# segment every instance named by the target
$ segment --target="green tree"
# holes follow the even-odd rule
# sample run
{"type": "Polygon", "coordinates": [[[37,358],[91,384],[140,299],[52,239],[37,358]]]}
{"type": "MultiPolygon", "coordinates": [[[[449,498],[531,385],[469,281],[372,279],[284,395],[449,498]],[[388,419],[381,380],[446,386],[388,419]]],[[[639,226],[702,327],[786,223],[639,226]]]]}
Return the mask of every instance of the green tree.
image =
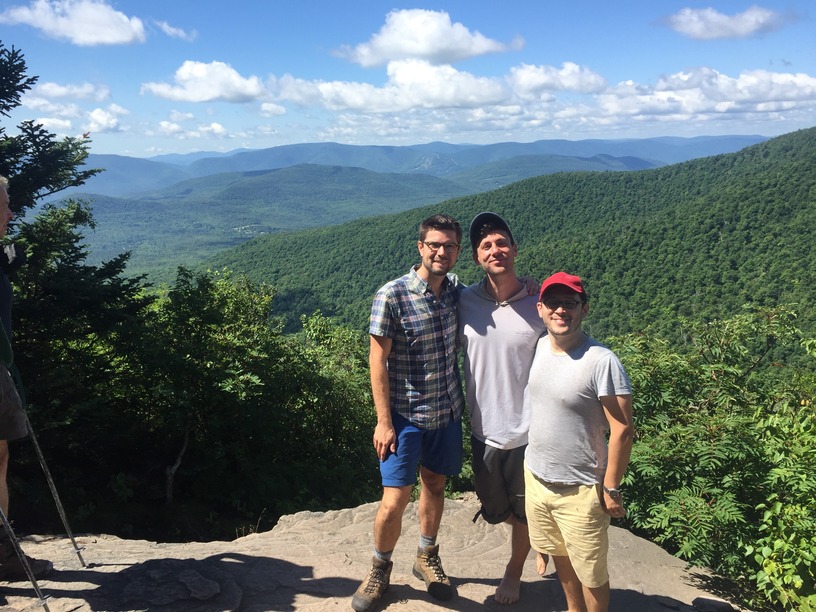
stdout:
{"type": "MultiPolygon", "coordinates": [[[[108,404],[108,386],[116,387],[116,376],[111,364],[127,352],[128,342],[134,340],[137,321],[146,302],[138,279],[123,279],[126,254],[98,267],[87,266],[80,228],[93,224],[88,208],[80,203],[70,203],[61,209],[49,206],[31,222],[15,223],[8,236],[23,246],[29,259],[13,279],[16,291],[14,307],[14,340],[16,361],[28,391],[29,413],[44,448],[61,450],[57,465],[69,486],[63,486],[62,498],[82,498],[85,491],[98,485],[92,478],[84,478],[84,467],[76,459],[110,450],[104,443],[100,447],[86,446],[79,433],[100,417],[115,413],[119,406],[108,404]]],[[[71,138],[59,139],[33,121],[23,121],[12,135],[0,125],[0,173],[10,178],[11,209],[19,219],[44,196],[81,183],[98,171],[82,168],[88,154],[88,140],[71,138]]],[[[27,445],[18,446],[10,479],[18,519],[40,523],[45,508],[52,508],[47,490],[27,445]]],[[[6,117],[20,105],[21,97],[38,79],[28,76],[22,52],[0,45],[0,115],[6,117]]],[[[130,424],[120,423],[125,431],[130,424]]]]}
{"type": "MultiPolygon", "coordinates": [[[[24,121],[17,128],[17,135],[8,135],[5,128],[0,124],[0,174],[10,179],[10,195],[12,212],[22,217],[25,210],[34,206],[39,198],[59,192],[68,187],[80,185],[101,170],[82,168],[89,152],[87,139],[67,138],[59,139],[40,125],[32,121],[24,121]]],[[[0,115],[7,117],[21,102],[21,96],[37,82],[38,76],[27,76],[27,68],[23,54],[15,48],[7,49],[0,40],[0,115]]]]}

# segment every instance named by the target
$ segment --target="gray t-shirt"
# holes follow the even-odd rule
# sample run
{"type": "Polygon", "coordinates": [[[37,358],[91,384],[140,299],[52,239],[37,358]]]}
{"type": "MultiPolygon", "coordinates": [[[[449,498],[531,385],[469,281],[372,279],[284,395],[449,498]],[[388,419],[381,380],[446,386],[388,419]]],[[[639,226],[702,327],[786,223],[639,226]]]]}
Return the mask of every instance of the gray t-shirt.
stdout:
{"type": "Polygon", "coordinates": [[[544,482],[591,485],[603,481],[608,455],[606,436],[609,429],[600,397],[631,394],[631,383],[619,359],[611,350],[587,336],[585,342],[568,354],[556,354],[552,352],[549,338],[545,335],[539,340],[529,379],[528,394],[531,409],[529,442],[525,457],[525,463],[530,471],[544,482]]]}
{"type": "Polygon", "coordinates": [[[536,309],[537,295],[528,295],[525,287],[506,302],[499,303],[488,293],[483,280],[462,290],[459,301],[459,339],[464,355],[464,375],[472,434],[487,445],[502,449],[514,449],[526,444],[529,425],[529,409],[524,400],[530,368],[539,336],[546,328],[536,309]]]}

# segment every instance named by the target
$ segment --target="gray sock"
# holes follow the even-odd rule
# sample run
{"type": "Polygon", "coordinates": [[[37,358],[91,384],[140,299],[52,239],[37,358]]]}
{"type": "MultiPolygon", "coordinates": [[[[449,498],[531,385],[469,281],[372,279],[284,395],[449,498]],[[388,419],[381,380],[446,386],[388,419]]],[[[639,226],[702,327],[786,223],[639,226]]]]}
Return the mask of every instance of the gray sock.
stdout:
{"type": "Polygon", "coordinates": [[[420,538],[419,547],[423,549],[432,546],[436,545],[436,536],[430,537],[432,536],[427,536],[420,534],[420,538]]]}
{"type": "Polygon", "coordinates": [[[393,553],[393,551],[383,552],[380,551],[375,548],[374,551],[374,557],[382,561],[386,562],[386,563],[390,561],[393,553]]]}

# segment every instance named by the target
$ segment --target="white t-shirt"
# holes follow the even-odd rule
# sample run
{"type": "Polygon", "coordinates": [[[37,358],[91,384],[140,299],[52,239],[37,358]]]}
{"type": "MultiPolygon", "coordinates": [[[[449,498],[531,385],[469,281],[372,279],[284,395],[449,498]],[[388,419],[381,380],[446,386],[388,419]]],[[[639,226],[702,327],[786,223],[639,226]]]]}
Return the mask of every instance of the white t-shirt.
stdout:
{"type": "Polygon", "coordinates": [[[620,361],[612,351],[589,337],[578,347],[566,354],[552,353],[549,337],[545,336],[540,339],[529,377],[528,396],[531,410],[529,440],[525,455],[525,464],[530,471],[543,481],[552,483],[592,485],[603,481],[608,455],[606,436],[609,428],[600,397],[631,394],[631,383],[620,361]]]}
{"type": "Polygon", "coordinates": [[[467,403],[473,435],[486,444],[501,449],[511,449],[526,445],[529,426],[529,411],[525,407],[524,395],[537,341],[546,328],[536,311],[537,295],[529,296],[525,287],[506,302],[498,303],[485,289],[486,280],[463,289],[459,302],[459,339],[464,353],[464,373],[467,403]]]}

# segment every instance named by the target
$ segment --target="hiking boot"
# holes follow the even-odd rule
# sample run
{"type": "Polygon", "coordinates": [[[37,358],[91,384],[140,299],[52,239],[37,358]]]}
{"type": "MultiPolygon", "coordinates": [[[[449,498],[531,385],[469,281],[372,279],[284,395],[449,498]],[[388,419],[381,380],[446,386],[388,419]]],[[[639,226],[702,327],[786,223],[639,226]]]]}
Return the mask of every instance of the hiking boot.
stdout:
{"type": "Polygon", "coordinates": [[[391,571],[393,566],[393,562],[372,557],[372,568],[355,593],[352,600],[352,608],[357,612],[365,612],[369,610],[378,602],[389,587],[391,571]]]}
{"type": "MultiPolygon", "coordinates": [[[[4,531],[0,539],[0,580],[9,581],[18,581],[27,580],[28,576],[13,544],[1,524],[0,529],[4,531]]],[[[53,568],[53,563],[46,560],[35,559],[24,555],[30,567],[35,579],[41,579],[48,575],[53,568]]]]}
{"type": "Polygon", "coordinates": [[[447,600],[451,599],[453,592],[451,584],[449,579],[442,568],[441,561],[438,555],[439,549],[439,545],[435,545],[417,549],[417,557],[413,569],[413,575],[424,581],[426,585],[428,593],[434,598],[440,600],[447,600]]]}

